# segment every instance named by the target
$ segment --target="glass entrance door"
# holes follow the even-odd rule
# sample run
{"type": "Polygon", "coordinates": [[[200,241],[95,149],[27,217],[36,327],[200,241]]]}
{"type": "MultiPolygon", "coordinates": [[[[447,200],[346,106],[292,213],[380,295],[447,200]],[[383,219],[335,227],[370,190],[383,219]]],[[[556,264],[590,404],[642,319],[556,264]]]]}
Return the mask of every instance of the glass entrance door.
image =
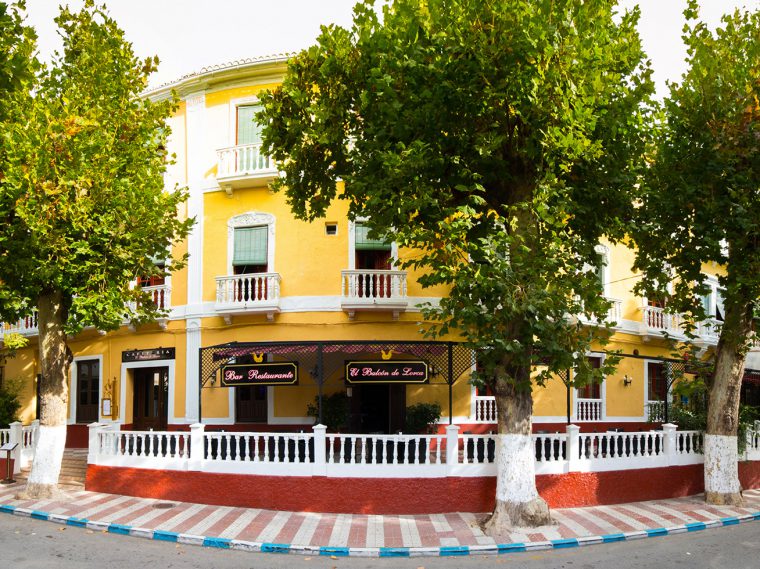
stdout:
{"type": "Polygon", "coordinates": [[[168,368],[163,367],[155,368],[139,368],[134,370],[134,391],[133,422],[135,430],[166,430],[167,426],[168,394],[168,368]]]}

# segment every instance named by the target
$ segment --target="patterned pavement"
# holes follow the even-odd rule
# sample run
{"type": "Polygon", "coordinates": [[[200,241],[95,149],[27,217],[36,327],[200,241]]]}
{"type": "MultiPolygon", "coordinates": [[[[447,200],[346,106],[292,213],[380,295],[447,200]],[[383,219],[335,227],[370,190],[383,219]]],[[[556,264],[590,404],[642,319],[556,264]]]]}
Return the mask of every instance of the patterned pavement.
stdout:
{"type": "Polygon", "coordinates": [[[462,513],[398,516],[288,512],[182,503],[91,492],[73,489],[57,500],[33,501],[16,500],[14,496],[23,486],[18,484],[0,487],[0,513],[28,516],[64,524],[167,541],[246,550],[305,554],[379,556],[462,555],[570,547],[600,543],[659,536],[760,519],[760,490],[745,491],[746,506],[742,508],[708,506],[701,496],[617,505],[567,509],[554,509],[552,513],[557,525],[519,530],[494,538],[484,535],[477,524],[484,514],[462,513]]]}

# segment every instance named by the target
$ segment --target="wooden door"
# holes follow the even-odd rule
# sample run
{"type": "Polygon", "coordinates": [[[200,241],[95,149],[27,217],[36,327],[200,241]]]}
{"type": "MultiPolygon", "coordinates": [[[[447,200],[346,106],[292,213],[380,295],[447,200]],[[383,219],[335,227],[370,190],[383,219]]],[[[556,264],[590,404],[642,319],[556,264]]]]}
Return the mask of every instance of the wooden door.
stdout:
{"type": "Polygon", "coordinates": [[[167,426],[168,394],[168,368],[162,367],[152,368],[134,369],[133,425],[135,430],[166,430],[167,426]]]}
{"type": "Polygon", "coordinates": [[[99,415],[99,360],[81,360],[76,362],[77,381],[76,406],[76,422],[87,424],[98,421],[99,415]]]}
{"type": "Polygon", "coordinates": [[[234,388],[236,391],[236,421],[241,422],[267,423],[268,419],[267,407],[268,408],[267,386],[240,386],[234,388]]]}

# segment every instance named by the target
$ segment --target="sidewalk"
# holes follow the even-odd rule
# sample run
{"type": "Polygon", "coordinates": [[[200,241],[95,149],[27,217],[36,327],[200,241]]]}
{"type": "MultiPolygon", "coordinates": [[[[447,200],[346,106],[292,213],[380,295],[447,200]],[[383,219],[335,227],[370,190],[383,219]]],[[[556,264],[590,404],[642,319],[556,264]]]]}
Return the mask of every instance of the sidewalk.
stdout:
{"type": "Polygon", "coordinates": [[[89,529],[182,543],[257,551],[318,555],[353,556],[463,555],[559,548],[659,536],[760,519],[760,490],[745,491],[746,508],[707,506],[699,496],[687,498],[595,507],[552,510],[558,525],[513,532],[495,539],[484,535],[477,524],[483,514],[461,513],[400,516],[300,513],[191,504],[73,490],[67,493],[69,498],[55,501],[18,501],[13,497],[24,485],[0,486],[0,513],[21,515],[89,529]]]}

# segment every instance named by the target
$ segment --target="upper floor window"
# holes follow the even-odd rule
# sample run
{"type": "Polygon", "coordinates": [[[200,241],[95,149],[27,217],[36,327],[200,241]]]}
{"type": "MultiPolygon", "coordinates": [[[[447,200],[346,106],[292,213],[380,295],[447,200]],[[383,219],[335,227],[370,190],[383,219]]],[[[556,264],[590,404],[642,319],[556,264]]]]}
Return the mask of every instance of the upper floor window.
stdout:
{"type": "Polygon", "coordinates": [[[255,116],[261,109],[261,105],[256,104],[252,105],[237,106],[237,134],[236,141],[237,145],[258,144],[262,142],[262,126],[256,121],[255,116]]]}
{"type": "Polygon", "coordinates": [[[240,274],[263,273],[268,272],[268,226],[255,226],[253,227],[234,227],[234,233],[233,256],[232,262],[234,274],[240,274]]]}
{"type": "Polygon", "coordinates": [[[391,256],[392,246],[391,242],[380,239],[372,239],[368,237],[369,227],[357,221],[354,226],[355,236],[355,268],[359,270],[391,270],[391,256]]]}
{"type": "MultiPolygon", "coordinates": [[[[142,288],[154,286],[158,286],[166,284],[166,278],[162,273],[161,275],[143,276],[138,277],[137,284],[142,288]]],[[[162,261],[154,261],[155,266],[162,272],[165,270],[165,261],[161,260],[162,261]]]]}
{"type": "Polygon", "coordinates": [[[708,279],[706,282],[707,286],[710,287],[710,291],[701,297],[701,302],[706,315],[717,320],[722,322],[724,320],[725,310],[723,289],[718,284],[716,280],[712,279],[708,279]]]}

